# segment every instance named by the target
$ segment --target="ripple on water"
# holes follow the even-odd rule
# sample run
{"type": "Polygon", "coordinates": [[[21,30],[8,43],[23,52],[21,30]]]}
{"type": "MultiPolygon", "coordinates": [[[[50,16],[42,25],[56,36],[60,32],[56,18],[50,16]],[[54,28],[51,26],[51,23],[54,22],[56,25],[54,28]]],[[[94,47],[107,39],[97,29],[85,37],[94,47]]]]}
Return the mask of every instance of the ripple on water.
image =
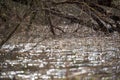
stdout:
{"type": "MultiPolygon", "coordinates": [[[[113,61],[110,59],[116,56],[116,51],[118,52],[120,51],[116,48],[112,47],[109,47],[106,43],[106,46],[110,48],[105,48],[104,47],[103,51],[104,52],[100,51],[100,46],[94,46],[84,45],[80,47],[82,48],[77,47],[77,49],[70,50],[68,49],[60,49],[62,50],[54,49],[46,50],[43,54],[42,50],[40,50],[37,52],[36,53],[34,49],[34,51],[26,55],[18,55],[16,54],[12,55],[10,54],[12,58],[5,57],[4,55],[0,55],[0,56],[4,57],[4,62],[0,62],[0,64],[3,64],[1,69],[2,69],[0,76],[0,78],[11,78],[16,77],[16,79],[21,80],[33,80],[38,79],[38,80],[42,79],[46,80],[51,78],[52,74],[55,78],[64,78],[66,74],[66,63],[69,70],[71,73],[84,74],[90,72],[96,73],[94,71],[100,72],[98,71],[104,72],[104,71],[110,74],[112,71],[116,69],[116,66],[115,68],[113,67],[112,69],[113,64],[111,67],[112,68],[102,66],[102,64],[106,64],[107,66],[106,61],[107,61],[109,65],[109,61],[113,61]],[[91,66],[93,70],[89,70],[91,69],[91,66]],[[50,66],[47,65],[49,64],[50,66]],[[52,69],[55,68],[57,69],[52,69]],[[51,50],[53,51],[50,51],[51,50]],[[96,70],[97,69],[99,70],[96,70]]],[[[27,44],[25,48],[26,48],[30,49],[32,45],[31,44],[27,44]]],[[[45,50],[45,46],[42,46],[42,48],[40,47],[36,49],[40,49],[40,48],[45,50]]],[[[11,46],[9,45],[5,46],[7,47],[4,46],[4,48],[8,48],[11,46]]],[[[12,45],[13,46],[11,49],[15,47],[12,45]]],[[[90,42],[89,44],[91,44],[90,42]]],[[[3,59],[2,57],[1,59],[3,59]]],[[[6,55],[7,57],[7,54],[6,55]]]]}

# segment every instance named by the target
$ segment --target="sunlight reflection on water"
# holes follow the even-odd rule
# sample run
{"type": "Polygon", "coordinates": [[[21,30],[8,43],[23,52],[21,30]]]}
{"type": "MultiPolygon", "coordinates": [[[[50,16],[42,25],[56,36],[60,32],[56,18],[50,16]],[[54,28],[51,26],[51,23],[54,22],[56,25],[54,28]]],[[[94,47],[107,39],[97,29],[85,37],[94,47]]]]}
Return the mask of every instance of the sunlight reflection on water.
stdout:
{"type": "MultiPolygon", "coordinates": [[[[1,70],[0,77],[1,79],[10,78],[12,78],[11,79],[15,77],[18,80],[38,80],[42,79],[47,80],[53,77],[56,78],[65,78],[66,76],[67,70],[69,73],[69,75],[86,75],[86,77],[91,77],[88,75],[95,75],[95,74],[99,75],[103,74],[111,78],[111,76],[113,72],[112,70],[116,70],[119,74],[120,65],[119,67],[119,62],[120,56],[118,55],[119,49],[114,47],[108,46],[104,51],[100,51],[99,49],[94,46],[90,47],[86,46],[81,46],[80,48],[72,49],[74,50],[68,49],[60,49],[62,50],[56,49],[46,49],[45,46],[42,46],[38,48],[33,50],[32,52],[27,53],[21,53],[22,51],[26,51],[32,48],[34,44],[33,43],[31,44],[29,43],[21,49],[18,50],[20,51],[14,54],[13,55],[14,51],[10,53],[9,52],[4,54],[0,54],[1,58],[1,61],[3,58],[3,62],[0,62],[0,72],[1,70]],[[7,57],[9,53],[10,54],[9,57],[7,57]],[[36,50],[38,49],[39,51],[36,50]],[[117,58],[119,59],[116,59],[117,58]]],[[[16,47],[13,45],[5,45],[7,46],[3,46],[3,47],[6,51],[14,49],[16,47]]],[[[18,45],[16,46],[22,46],[22,44],[18,45]]]]}

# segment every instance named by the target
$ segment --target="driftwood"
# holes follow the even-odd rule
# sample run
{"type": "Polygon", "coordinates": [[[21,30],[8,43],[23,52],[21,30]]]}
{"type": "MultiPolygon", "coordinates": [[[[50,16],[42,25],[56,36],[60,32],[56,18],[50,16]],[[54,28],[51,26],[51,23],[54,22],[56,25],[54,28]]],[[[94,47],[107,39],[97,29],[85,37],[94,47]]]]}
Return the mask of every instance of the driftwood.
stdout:
{"type": "MultiPolygon", "coordinates": [[[[71,1],[64,1],[66,2],[53,3],[56,7],[57,5],[70,4],[75,4],[80,8],[78,9],[82,9],[86,14],[90,15],[93,20],[97,22],[98,26],[97,24],[98,28],[94,30],[100,30],[106,33],[111,33],[115,31],[118,31],[116,32],[120,33],[119,23],[120,19],[120,15],[119,14],[116,14],[115,15],[114,10],[118,11],[118,13],[120,12],[119,10],[109,7],[98,5],[100,4],[93,4],[95,3],[88,4],[84,2],[75,2],[77,1],[73,2],[75,1],[69,2],[71,1]],[[91,14],[88,14],[90,13],[86,10],[90,10],[91,12],[91,14]],[[82,8],[82,6],[85,6],[85,8],[82,8]]],[[[69,13],[67,13],[67,14],[58,10],[58,9],[56,10],[54,6],[51,10],[51,8],[45,9],[46,10],[52,14],[60,17],[65,18],[69,20],[74,23],[77,23],[82,24],[84,22],[83,19],[76,17],[76,15],[69,15],[69,13]]],[[[92,24],[94,24],[93,22],[92,24]]],[[[93,27],[92,25],[91,27],[93,27]]]]}
{"type": "MultiPolygon", "coordinates": [[[[64,13],[64,11],[61,11],[57,8],[55,7],[62,5],[67,4],[65,5],[72,4],[70,5],[74,4],[77,5],[79,9],[80,9],[85,13],[89,15],[95,22],[97,22],[97,25],[91,22],[92,26],[89,26],[88,25],[90,24],[86,24],[88,27],[95,27],[92,25],[98,26],[94,28],[94,30],[98,30],[102,31],[106,33],[111,33],[115,31],[118,31],[116,32],[120,33],[119,22],[120,24],[120,14],[119,16],[120,10],[116,8],[116,9],[112,7],[112,1],[114,0],[64,0],[57,2],[57,1],[55,2],[52,0],[51,1],[47,0],[43,1],[45,0],[41,1],[43,4],[44,5],[43,10],[45,10],[45,12],[47,23],[48,24],[50,25],[50,29],[53,34],[54,35],[55,35],[55,31],[53,30],[57,29],[62,31],[63,32],[65,31],[60,28],[58,28],[54,26],[54,23],[52,23],[52,19],[50,19],[52,15],[56,16],[70,20],[72,23],[76,23],[83,24],[84,21],[81,17],[81,19],[76,16],[78,14],[74,15],[69,15],[69,11],[68,13],[64,13]],[[90,15],[88,11],[88,9],[91,13],[90,15]],[[113,12],[116,11],[117,11],[117,14],[113,12]],[[83,7],[84,5],[84,9],[83,7]]],[[[34,5],[33,0],[12,0],[14,1],[25,5],[29,5],[33,6],[34,5]]]]}
{"type": "MultiPolygon", "coordinates": [[[[40,7],[42,8],[35,7],[36,4],[32,2],[36,0],[11,0],[17,2],[21,4],[28,6],[29,4],[31,12],[33,12],[32,16],[30,16],[30,18],[29,25],[27,27],[29,28],[32,24],[33,20],[34,20],[36,15],[41,11],[44,11],[45,13],[46,25],[49,25],[49,28],[52,34],[55,35],[56,35],[56,29],[62,31],[60,32],[65,33],[63,29],[55,25],[52,18],[55,16],[59,17],[63,19],[67,19],[71,23],[77,23],[81,25],[81,26],[84,25],[84,26],[93,28],[96,31],[101,31],[105,33],[112,33],[116,31],[116,32],[120,33],[120,10],[117,8],[111,6],[110,3],[103,4],[99,2],[97,3],[91,2],[88,0],[64,0],[57,2],[58,1],[54,2],[53,0],[41,0],[41,4],[44,5],[40,7]],[[64,8],[69,5],[72,5],[70,7],[75,10],[75,8],[77,8],[76,10],[80,11],[78,12],[80,13],[75,13],[71,14],[69,11],[65,11],[65,9],[62,10],[62,8],[64,8]],[[73,8],[72,4],[73,5],[75,6],[73,8]],[[60,6],[62,7],[59,7],[60,6]]],[[[11,37],[15,32],[20,24],[18,24],[15,28],[11,29],[14,31],[9,32],[8,36],[0,43],[0,47],[6,43],[11,37]]],[[[5,23],[7,19],[3,17],[0,13],[0,17],[5,23]]],[[[1,6],[5,8],[7,7],[2,4],[4,3],[0,3],[1,6]]],[[[72,32],[76,32],[79,30],[76,30],[72,32]]],[[[79,29],[78,27],[77,29],[79,29]]]]}

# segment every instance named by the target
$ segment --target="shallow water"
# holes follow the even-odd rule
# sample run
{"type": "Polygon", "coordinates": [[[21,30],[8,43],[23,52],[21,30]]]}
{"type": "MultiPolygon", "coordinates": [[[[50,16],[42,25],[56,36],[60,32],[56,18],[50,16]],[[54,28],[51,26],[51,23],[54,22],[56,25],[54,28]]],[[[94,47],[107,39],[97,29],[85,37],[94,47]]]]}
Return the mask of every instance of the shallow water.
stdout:
{"type": "MultiPolygon", "coordinates": [[[[58,48],[49,48],[49,46],[45,47],[47,46],[43,45],[33,49],[30,51],[31,47],[29,45],[33,45],[33,43],[31,44],[30,43],[25,45],[23,49],[18,50],[15,45],[7,45],[3,47],[6,52],[3,53],[2,51],[0,54],[0,80],[55,80],[68,78],[72,80],[73,76],[77,80],[120,80],[120,52],[119,54],[120,51],[118,47],[114,46],[109,46],[110,45],[114,45],[110,43],[104,46],[108,46],[104,49],[100,50],[101,49],[100,47],[85,45],[80,46],[80,45],[74,48],[66,48],[62,49],[58,48]],[[15,52],[15,48],[17,49],[15,52]],[[30,52],[27,51],[28,49],[30,52]]],[[[20,47],[22,45],[16,45],[20,47]]]]}

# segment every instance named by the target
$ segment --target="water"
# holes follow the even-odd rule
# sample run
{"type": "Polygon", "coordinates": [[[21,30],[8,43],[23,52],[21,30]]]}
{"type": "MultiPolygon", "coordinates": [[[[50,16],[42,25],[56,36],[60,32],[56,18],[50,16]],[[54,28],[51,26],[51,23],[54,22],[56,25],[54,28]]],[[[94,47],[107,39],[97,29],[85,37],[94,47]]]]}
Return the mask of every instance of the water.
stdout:
{"type": "MultiPolygon", "coordinates": [[[[22,47],[19,49],[20,46],[22,46],[22,44],[14,45],[10,45],[10,44],[3,46],[3,48],[5,51],[5,52],[1,50],[0,57],[0,80],[46,80],[56,80],[60,79],[60,80],[69,78],[67,79],[71,80],[73,79],[80,80],[120,80],[120,54],[119,47],[114,43],[108,43],[107,41],[100,45],[101,41],[98,43],[92,43],[88,41],[84,43],[83,42],[82,40],[79,40],[75,42],[70,42],[70,40],[65,40],[67,41],[55,41],[49,42],[49,45],[43,44],[38,44],[36,48],[32,49],[32,47],[36,44],[34,43],[24,43],[24,48],[22,47]]],[[[90,40],[92,39],[88,39],[86,40],[90,40]]]]}

